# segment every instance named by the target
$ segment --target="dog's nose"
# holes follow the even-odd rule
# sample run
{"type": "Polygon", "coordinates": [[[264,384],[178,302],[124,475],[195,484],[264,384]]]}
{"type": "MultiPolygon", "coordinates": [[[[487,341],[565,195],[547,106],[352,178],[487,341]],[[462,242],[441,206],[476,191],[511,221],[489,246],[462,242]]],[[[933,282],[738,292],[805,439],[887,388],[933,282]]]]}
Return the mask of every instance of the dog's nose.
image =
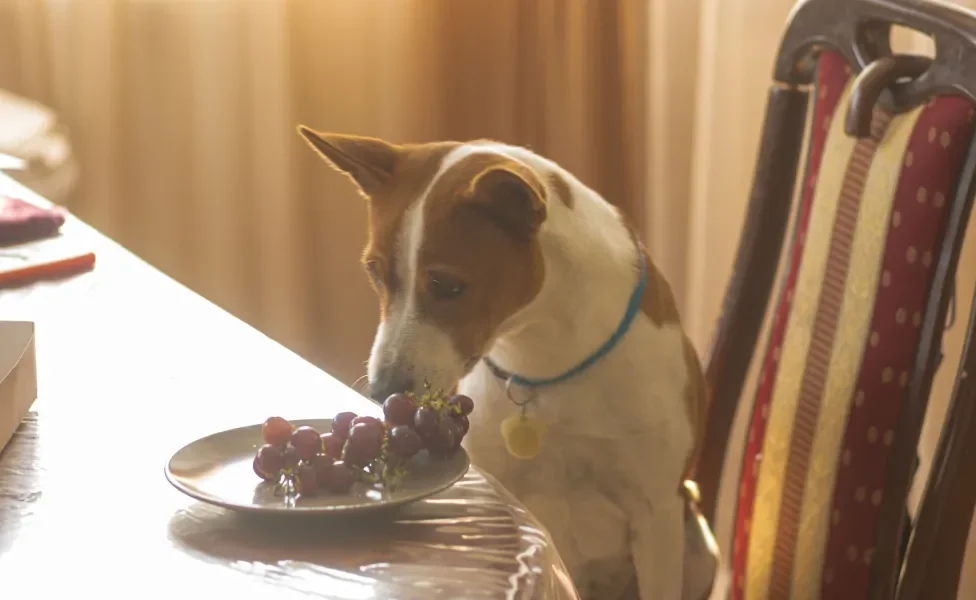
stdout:
{"type": "Polygon", "coordinates": [[[392,370],[387,372],[381,372],[374,381],[370,381],[370,396],[375,402],[382,403],[391,395],[413,390],[413,381],[412,377],[399,371],[392,370]]]}

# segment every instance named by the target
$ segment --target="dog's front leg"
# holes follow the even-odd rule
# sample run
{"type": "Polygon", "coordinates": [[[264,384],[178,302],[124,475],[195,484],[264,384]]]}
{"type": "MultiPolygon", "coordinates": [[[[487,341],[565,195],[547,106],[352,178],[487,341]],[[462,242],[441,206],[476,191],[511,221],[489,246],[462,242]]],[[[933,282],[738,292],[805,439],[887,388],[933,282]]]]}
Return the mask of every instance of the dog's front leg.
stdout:
{"type": "Polygon", "coordinates": [[[653,505],[632,516],[632,533],[631,550],[639,587],[641,600],[677,600],[682,598],[683,565],[685,540],[684,535],[684,501],[678,493],[664,497],[656,498],[653,505]]]}
{"type": "Polygon", "coordinates": [[[566,495],[562,495],[554,493],[533,491],[522,495],[522,502],[529,511],[546,529],[560,558],[578,588],[587,588],[588,580],[582,572],[582,559],[573,534],[574,530],[574,521],[566,495]]]}

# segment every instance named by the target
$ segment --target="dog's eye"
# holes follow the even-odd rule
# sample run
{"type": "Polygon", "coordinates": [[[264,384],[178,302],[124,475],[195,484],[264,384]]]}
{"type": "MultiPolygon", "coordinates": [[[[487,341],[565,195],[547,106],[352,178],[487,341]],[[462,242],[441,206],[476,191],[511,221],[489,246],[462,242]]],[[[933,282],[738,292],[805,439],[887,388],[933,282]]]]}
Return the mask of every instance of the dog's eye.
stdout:
{"type": "Polygon", "coordinates": [[[440,300],[450,300],[455,299],[462,295],[466,288],[466,284],[458,280],[444,275],[438,274],[436,275],[431,275],[429,281],[428,285],[431,295],[440,300]]]}

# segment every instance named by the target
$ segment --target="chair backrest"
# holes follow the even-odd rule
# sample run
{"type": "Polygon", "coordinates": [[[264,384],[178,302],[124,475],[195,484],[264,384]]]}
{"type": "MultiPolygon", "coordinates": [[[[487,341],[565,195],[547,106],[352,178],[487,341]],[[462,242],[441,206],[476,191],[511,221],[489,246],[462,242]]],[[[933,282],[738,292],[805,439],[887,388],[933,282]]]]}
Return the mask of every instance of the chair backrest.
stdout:
{"type": "MultiPolygon", "coordinates": [[[[976,15],[963,9],[921,0],[806,0],[793,10],[777,57],[748,214],[706,370],[713,394],[704,448],[696,474],[703,513],[711,523],[731,427],[772,292],[794,197],[798,203],[775,307],[751,414],[737,500],[732,550],[733,598],[893,598],[900,569],[905,507],[915,465],[915,452],[935,369],[964,230],[972,205],[976,167],[973,108],[976,97],[976,15]],[[935,58],[892,56],[889,39],[892,24],[909,26],[934,38],[935,58]],[[796,190],[797,170],[805,141],[807,159],[796,190]],[[809,136],[804,136],[809,99],[813,101],[809,136]]],[[[963,454],[944,448],[939,451],[954,462],[963,454]]]]}

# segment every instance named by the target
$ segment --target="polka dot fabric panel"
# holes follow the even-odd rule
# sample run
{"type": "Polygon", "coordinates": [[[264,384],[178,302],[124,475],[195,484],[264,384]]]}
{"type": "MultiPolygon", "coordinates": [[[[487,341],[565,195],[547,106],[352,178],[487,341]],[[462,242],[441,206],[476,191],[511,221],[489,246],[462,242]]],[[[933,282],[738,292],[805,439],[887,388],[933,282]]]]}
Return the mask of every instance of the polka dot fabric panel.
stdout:
{"type": "Polygon", "coordinates": [[[842,131],[853,77],[840,56],[827,51],[819,59],[807,165],[782,288],[776,305],[751,417],[739,489],[732,553],[733,598],[865,598],[887,455],[919,340],[921,318],[932,281],[934,259],[945,227],[947,201],[953,195],[973,130],[973,108],[963,98],[943,97],[909,113],[894,116],[875,109],[870,137],[855,140],[842,131]]]}
{"type": "Polygon", "coordinates": [[[876,282],[878,291],[846,426],[831,506],[831,529],[823,572],[824,598],[863,598],[867,595],[868,574],[877,527],[887,455],[893,440],[895,426],[920,339],[920,327],[933,276],[933,267],[946,224],[948,200],[956,193],[957,182],[973,131],[973,107],[962,97],[941,97],[920,111],[903,156],[892,210],[889,218],[882,267],[876,282]]]}

